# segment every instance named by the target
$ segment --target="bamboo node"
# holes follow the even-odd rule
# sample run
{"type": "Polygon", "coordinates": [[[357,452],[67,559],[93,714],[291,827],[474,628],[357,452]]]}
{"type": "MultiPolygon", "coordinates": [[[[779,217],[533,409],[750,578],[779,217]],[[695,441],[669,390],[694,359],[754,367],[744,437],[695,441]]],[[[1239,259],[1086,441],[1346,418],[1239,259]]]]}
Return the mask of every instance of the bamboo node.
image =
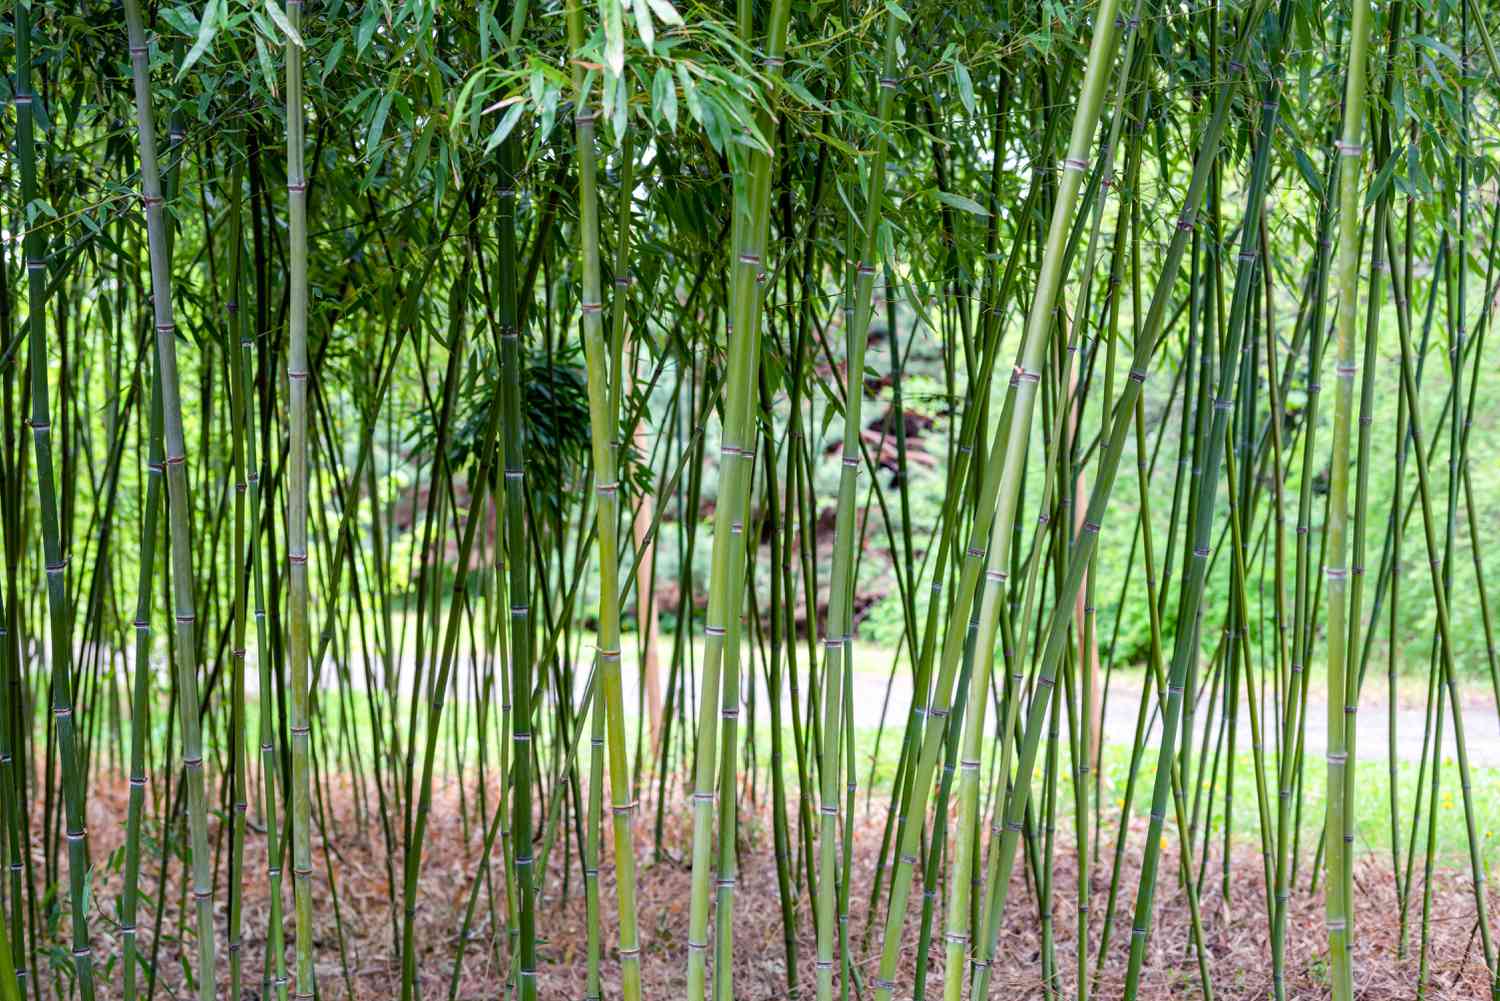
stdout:
{"type": "Polygon", "coordinates": [[[287,373],[288,379],[296,381],[305,381],[308,377],[308,372],[305,370],[293,370],[289,369],[287,373]]]}
{"type": "Polygon", "coordinates": [[[1169,696],[1180,696],[1184,694],[1184,686],[1180,685],[1169,685],[1168,690],[1169,696]]]}
{"type": "Polygon", "coordinates": [[[1132,369],[1128,374],[1129,381],[1139,384],[1143,384],[1147,376],[1147,371],[1138,369],[1132,369]]]}
{"type": "Polygon", "coordinates": [[[1015,371],[1016,377],[1019,382],[1034,384],[1039,383],[1040,379],[1040,372],[1027,370],[1023,367],[1017,367],[1015,371]]]}
{"type": "Polygon", "coordinates": [[[1361,157],[1364,149],[1361,143],[1350,143],[1339,141],[1335,145],[1340,156],[1347,157],[1361,157]]]}
{"type": "Polygon", "coordinates": [[[600,658],[606,661],[619,661],[621,653],[620,649],[600,649],[598,651],[600,658]]]}
{"type": "Polygon", "coordinates": [[[960,762],[960,770],[967,772],[977,772],[980,762],[976,759],[965,759],[960,762]]]}
{"type": "Polygon", "coordinates": [[[721,637],[725,635],[725,628],[721,626],[705,625],[705,635],[712,637],[721,637]]]}
{"type": "Polygon", "coordinates": [[[294,566],[305,565],[307,562],[307,555],[304,553],[292,553],[288,555],[289,563],[294,566]]]}
{"type": "Polygon", "coordinates": [[[53,709],[55,719],[62,719],[71,717],[73,713],[71,706],[58,706],[53,709]]]}
{"type": "Polygon", "coordinates": [[[1353,364],[1339,363],[1336,367],[1336,373],[1339,378],[1348,379],[1352,379],[1357,371],[1357,366],[1353,364]]]}
{"type": "Polygon", "coordinates": [[[784,58],[780,56],[770,54],[766,54],[761,56],[762,65],[768,69],[776,69],[784,66],[784,58]]]}
{"type": "Polygon", "coordinates": [[[605,743],[605,738],[601,736],[596,737],[591,737],[591,745],[594,747],[603,747],[605,743]]]}
{"type": "Polygon", "coordinates": [[[65,558],[54,562],[47,562],[45,565],[45,573],[49,576],[54,576],[62,573],[65,569],[69,560],[65,558]]]}
{"type": "Polygon", "coordinates": [[[832,804],[822,804],[819,808],[819,813],[824,816],[836,817],[838,812],[838,808],[836,803],[832,804]]]}
{"type": "Polygon", "coordinates": [[[861,262],[856,269],[858,275],[863,276],[873,276],[876,270],[873,264],[866,262],[861,262]]]}
{"type": "Polygon", "coordinates": [[[934,581],[931,586],[931,592],[934,594],[938,594],[942,592],[943,586],[941,581],[934,581]]]}
{"type": "Polygon", "coordinates": [[[1087,160],[1076,158],[1068,158],[1064,160],[1064,167],[1065,171],[1082,172],[1088,170],[1089,164],[1087,160]]]}
{"type": "Polygon", "coordinates": [[[723,707],[720,714],[722,719],[729,720],[738,720],[740,713],[739,707],[723,707]]]}
{"type": "Polygon", "coordinates": [[[900,853],[898,856],[898,861],[907,865],[914,866],[917,862],[916,856],[910,853],[900,853]]]}
{"type": "Polygon", "coordinates": [[[1083,525],[1083,531],[1088,534],[1092,534],[1097,535],[1100,531],[1101,526],[1097,523],[1090,521],[1085,521],[1083,525]]]}
{"type": "Polygon", "coordinates": [[[1242,72],[1245,68],[1244,64],[1238,61],[1232,59],[1227,63],[1229,72],[1232,75],[1242,72]]]}
{"type": "Polygon", "coordinates": [[[1014,833],[1020,833],[1022,829],[1022,823],[1018,821],[1009,820],[1004,824],[1004,828],[1007,832],[1014,833]]]}
{"type": "Polygon", "coordinates": [[[307,184],[305,180],[302,181],[289,181],[287,185],[288,191],[294,194],[305,193],[307,189],[307,184]]]}
{"type": "Polygon", "coordinates": [[[14,103],[19,107],[26,107],[31,105],[33,101],[33,95],[28,93],[17,93],[14,97],[14,103]]]}
{"type": "Polygon", "coordinates": [[[527,731],[515,731],[513,734],[513,741],[517,743],[529,743],[531,739],[531,734],[527,731]]]}
{"type": "Polygon", "coordinates": [[[597,315],[602,313],[602,303],[596,302],[585,301],[580,304],[582,314],[586,316],[597,315]]]}
{"type": "Polygon", "coordinates": [[[619,955],[622,961],[638,961],[640,950],[639,946],[635,946],[628,948],[619,948],[619,955]]]}
{"type": "Polygon", "coordinates": [[[599,483],[596,487],[596,493],[605,496],[613,496],[617,494],[619,485],[618,481],[599,483]]]}
{"type": "Polygon", "coordinates": [[[1347,761],[1347,752],[1329,752],[1326,757],[1328,763],[1334,765],[1344,765],[1347,761]]]}
{"type": "Polygon", "coordinates": [[[928,712],[930,716],[940,719],[944,719],[948,716],[950,712],[948,708],[930,708],[928,712]]]}
{"type": "Polygon", "coordinates": [[[691,798],[696,803],[712,803],[715,798],[713,792],[694,792],[691,798]]]}
{"type": "Polygon", "coordinates": [[[136,928],[134,924],[120,924],[120,931],[122,935],[132,935],[136,934],[136,928]]]}
{"type": "Polygon", "coordinates": [[[891,90],[895,90],[899,86],[899,82],[897,78],[884,76],[879,79],[879,85],[882,89],[891,90]]]}
{"type": "Polygon", "coordinates": [[[184,768],[201,768],[204,760],[200,754],[195,756],[184,756],[183,761],[184,768]]]}
{"type": "Polygon", "coordinates": [[[705,951],[707,948],[707,942],[697,942],[689,939],[687,944],[689,951],[705,951]]]}
{"type": "Polygon", "coordinates": [[[735,877],[722,877],[715,880],[715,883],[718,888],[731,889],[735,886],[736,882],[735,877]]]}
{"type": "Polygon", "coordinates": [[[751,252],[743,252],[738,255],[738,259],[739,263],[754,266],[759,266],[761,259],[759,255],[751,252]]]}
{"type": "Polygon", "coordinates": [[[615,278],[614,283],[617,288],[626,289],[631,287],[634,280],[632,276],[627,274],[615,278]]]}
{"type": "Polygon", "coordinates": [[[39,421],[33,420],[27,420],[25,423],[34,431],[46,432],[50,430],[50,421],[44,420],[39,421]]]}
{"type": "Polygon", "coordinates": [[[966,549],[966,555],[972,558],[981,559],[985,557],[985,552],[984,548],[971,546],[966,549]]]}
{"type": "Polygon", "coordinates": [[[92,951],[90,947],[84,946],[86,947],[75,949],[73,951],[73,956],[78,959],[89,959],[92,955],[92,951]]]}
{"type": "Polygon", "coordinates": [[[1346,579],[1348,571],[1344,568],[1332,567],[1327,567],[1325,571],[1327,579],[1331,581],[1341,581],[1346,579]]]}
{"type": "Polygon", "coordinates": [[[212,891],[208,889],[194,888],[192,894],[195,900],[203,901],[211,899],[212,895],[212,891]]]}
{"type": "Polygon", "coordinates": [[[1233,408],[1234,400],[1230,397],[1219,397],[1214,400],[1213,407],[1215,411],[1226,412],[1233,408]]]}
{"type": "Polygon", "coordinates": [[[512,618],[524,618],[528,616],[529,612],[529,605],[512,605],[510,610],[512,618]]]}
{"type": "Polygon", "coordinates": [[[975,970],[988,970],[991,964],[986,960],[973,959],[971,964],[975,970]]]}
{"type": "Polygon", "coordinates": [[[1193,555],[1198,558],[1207,558],[1210,554],[1210,547],[1206,546],[1195,547],[1193,551],[1193,555]]]}
{"type": "Polygon", "coordinates": [[[986,580],[995,583],[1003,583],[1007,578],[1007,572],[1002,570],[985,570],[985,576],[986,580]]]}
{"type": "Polygon", "coordinates": [[[817,959],[815,962],[815,968],[821,970],[832,970],[834,963],[832,959],[817,959]]]}

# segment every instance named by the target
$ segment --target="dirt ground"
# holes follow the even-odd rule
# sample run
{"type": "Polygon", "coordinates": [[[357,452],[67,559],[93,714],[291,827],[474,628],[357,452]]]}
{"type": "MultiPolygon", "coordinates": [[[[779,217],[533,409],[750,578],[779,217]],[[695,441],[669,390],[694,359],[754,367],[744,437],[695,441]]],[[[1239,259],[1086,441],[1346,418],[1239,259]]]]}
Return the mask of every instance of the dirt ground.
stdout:
{"type": "MultiPolygon", "coordinates": [[[[324,803],[329,849],[315,835],[313,880],[319,998],[379,1000],[399,996],[399,857],[393,860],[397,909],[391,907],[392,882],[378,818],[362,819],[347,784],[332,783],[324,803]]],[[[735,1001],[813,998],[815,944],[809,900],[798,900],[798,989],[786,989],[786,955],[769,814],[762,805],[745,807],[734,919],[735,1001]]],[[[423,859],[417,908],[418,971],[422,997],[448,998],[464,910],[480,864],[482,837],[470,788],[466,832],[455,784],[436,792],[423,859]]],[[[690,873],[685,857],[692,823],[684,796],[668,803],[663,841],[671,853],[654,858],[654,804],[644,803],[636,826],[644,998],[679,998],[684,986],[690,873]]],[[[1232,859],[1231,901],[1222,897],[1221,858],[1211,857],[1201,909],[1215,997],[1223,1001],[1268,999],[1271,983],[1263,872],[1259,853],[1248,847],[1232,859]]],[[[1398,957],[1397,895],[1388,857],[1368,856],[1355,865],[1355,996],[1368,1001],[1416,996],[1422,889],[1421,865],[1415,873],[1406,956],[1398,957]]],[[[575,1001],[585,996],[586,922],[579,857],[558,840],[540,905],[539,998],[575,1001]]],[[[1489,994],[1468,872],[1447,870],[1434,877],[1430,919],[1428,999],[1478,999],[1489,994]]],[[[103,965],[101,998],[119,997],[118,849],[124,838],[126,783],[100,783],[90,802],[90,851],[98,868],[90,916],[96,960],[103,965]]],[[[1191,947],[1189,909],[1179,881],[1175,837],[1161,863],[1141,998],[1200,998],[1197,955],[1191,947]]],[[[1040,971],[1043,928],[1029,874],[1018,864],[997,955],[992,998],[1043,998],[1040,971]]],[[[157,997],[192,997],[184,968],[197,960],[180,857],[172,865],[158,932],[154,903],[142,908],[140,948],[157,956],[157,997]]],[[[858,983],[850,996],[868,997],[879,947],[879,928],[867,932],[870,892],[885,814],[880,802],[867,812],[862,801],[856,825],[850,929],[858,983]]],[[[1305,843],[1302,871],[1289,916],[1289,996],[1300,999],[1327,997],[1322,895],[1306,888],[1311,847],[1305,843]]],[[[504,913],[502,869],[497,862],[480,893],[456,997],[477,1000],[503,997],[507,946],[490,918],[490,900],[504,913]]],[[[253,829],[246,841],[248,875],[242,950],[247,998],[260,998],[268,916],[265,836],[253,829]]],[[[1144,824],[1131,827],[1110,951],[1092,996],[1108,1000],[1122,995],[1144,824]]],[[[1060,987],[1071,998],[1075,979],[1077,857],[1060,843],[1053,868],[1053,926],[1060,987]]],[[[601,876],[605,997],[617,994],[619,970],[613,870],[607,860],[601,876]]],[[[1106,816],[1107,845],[1091,876],[1091,952],[1097,950],[1107,897],[1115,820],[1106,816]]],[[[896,995],[911,997],[922,896],[913,892],[896,995]]],[[[223,946],[227,927],[225,854],[216,860],[219,889],[214,902],[220,937],[220,997],[228,995],[223,946]]],[[[939,995],[943,966],[942,913],[935,918],[926,996],[939,995]]],[[[146,862],[142,890],[156,895],[159,868],[146,862]]],[[[285,936],[289,963],[295,931],[288,915],[285,936]]],[[[224,845],[217,818],[210,833],[224,845]]],[[[1491,915],[1500,901],[1490,893],[1491,915]]]]}

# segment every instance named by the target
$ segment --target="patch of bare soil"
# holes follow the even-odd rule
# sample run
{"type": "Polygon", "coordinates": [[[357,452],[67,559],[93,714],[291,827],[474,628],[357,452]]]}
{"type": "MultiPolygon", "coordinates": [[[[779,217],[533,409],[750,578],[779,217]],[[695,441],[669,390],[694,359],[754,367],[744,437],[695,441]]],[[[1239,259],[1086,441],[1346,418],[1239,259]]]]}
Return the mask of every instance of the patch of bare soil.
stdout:
{"type": "MultiPolygon", "coordinates": [[[[399,996],[400,856],[388,857],[375,799],[356,798],[343,779],[328,782],[315,809],[327,825],[315,835],[313,870],[316,971],[320,999],[384,999],[399,996]]],[[[490,1000],[506,996],[505,890],[499,843],[487,867],[481,864],[482,831],[473,786],[466,791],[467,825],[455,783],[437,790],[424,850],[416,915],[418,973],[422,997],[447,998],[465,910],[477,875],[487,879],[481,884],[456,997],[490,1000]]],[[[737,1001],[813,998],[812,901],[803,894],[796,902],[797,989],[788,991],[786,950],[769,812],[764,803],[744,803],[734,917],[734,981],[737,1001]]],[[[691,875],[685,856],[691,835],[691,812],[680,793],[667,806],[660,859],[654,849],[655,805],[644,802],[635,827],[644,998],[680,997],[684,988],[691,875]]],[[[1222,858],[1210,856],[1201,912],[1214,993],[1222,1001],[1264,1001],[1272,992],[1262,859],[1248,846],[1232,858],[1231,898],[1223,897],[1222,858]]],[[[1414,997],[1419,968],[1422,874],[1416,866],[1406,955],[1398,955],[1399,911],[1389,859],[1368,855],[1355,870],[1355,995],[1365,1001],[1414,997]]],[[[570,819],[552,854],[539,910],[539,998],[576,1000],[585,997],[587,919],[575,830],[570,819]]],[[[1429,999],[1476,999],[1489,995],[1468,873],[1447,870],[1434,877],[1428,951],[1429,999]]],[[[156,958],[156,997],[189,998],[194,990],[185,970],[197,962],[191,905],[180,857],[174,856],[159,915],[160,868],[149,854],[143,866],[143,893],[149,896],[138,921],[142,952],[156,958]]],[[[1174,837],[1162,859],[1140,998],[1154,999],[1202,997],[1186,897],[1181,887],[1174,837]]],[[[104,998],[118,997],[120,870],[110,859],[124,839],[126,782],[101,782],[90,799],[90,848],[97,867],[90,919],[104,998]]],[[[1042,998],[1041,961],[1044,929],[1030,867],[1018,863],[996,958],[991,997],[1042,998]]],[[[867,997],[878,957],[880,929],[867,927],[885,810],[860,805],[854,833],[850,930],[860,997],[867,997]]],[[[1291,901],[1288,934],[1288,996],[1297,1000],[1327,997],[1323,898],[1307,889],[1309,854],[1291,901]]],[[[241,949],[247,998],[262,998],[269,909],[264,832],[252,829],[244,851],[248,870],[241,949]]],[[[1144,823],[1131,823],[1110,948],[1092,996],[1118,999],[1123,991],[1144,823]]],[[[1072,996],[1075,977],[1077,858],[1060,837],[1052,871],[1051,928],[1063,996],[1072,996]]],[[[620,972],[614,872],[607,856],[601,880],[604,996],[617,995],[620,972]]],[[[1107,900],[1115,821],[1106,819],[1107,844],[1091,874],[1090,968],[1099,943],[1107,900]]],[[[227,837],[217,817],[210,832],[215,837],[221,997],[227,996],[227,837]]],[[[896,997],[911,997],[922,902],[919,884],[909,905],[896,997]]],[[[927,997],[940,993],[944,953],[940,910],[930,950],[927,997]]],[[[290,975],[296,929],[289,913],[285,917],[286,963],[290,975]]],[[[400,813],[390,819],[399,837],[400,813]]],[[[1491,914],[1500,902],[1491,892],[1491,914]]]]}

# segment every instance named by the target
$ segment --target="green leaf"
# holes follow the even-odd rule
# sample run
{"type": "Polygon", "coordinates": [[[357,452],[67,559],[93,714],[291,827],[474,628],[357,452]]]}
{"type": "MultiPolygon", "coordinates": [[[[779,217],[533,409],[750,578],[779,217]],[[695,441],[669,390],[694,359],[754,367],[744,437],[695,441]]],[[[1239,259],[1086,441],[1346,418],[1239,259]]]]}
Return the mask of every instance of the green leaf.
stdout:
{"type": "Polygon", "coordinates": [[[701,124],[703,115],[702,106],[696,86],[683,63],[677,63],[676,68],[677,76],[682,86],[685,100],[690,114],[694,120],[701,124]]]}
{"type": "Polygon", "coordinates": [[[976,101],[973,83],[969,72],[963,63],[955,60],[953,66],[955,80],[959,89],[959,94],[965,108],[971,116],[976,112],[976,101]]]}
{"type": "Polygon", "coordinates": [[[1399,151],[1393,151],[1371,184],[1367,192],[1364,204],[1367,208],[1375,203],[1382,195],[1390,183],[1396,167],[1401,158],[1399,151]]]}
{"type": "Polygon", "coordinates": [[[885,8],[890,15],[909,25],[912,23],[910,16],[893,0],[886,0],[885,8]]]}
{"type": "Polygon", "coordinates": [[[987,216],[991,214],[979,203],[966,197],[949,192],[935,189],[934,193],[940,201],[954,208],[980,216],[987,216]]]}
{"type": "Polygon", "coordinates": [[[484,150],[487,155],[507,138],[519,121],[525,109],[525,104],[519,101],[510,106],[486,141],[484,150]]]}
{"type": "Polygon", "coordinates": [[[269,93],[274,97],[278,96],[278,91],[274,66],[263,35],[256,31],[254,37],[258,63],[269,93]]]}
{"type": "Polygon", "coordinates": [[[355,36],[356,48],[357,53],[363,54],[379,24],[379,11],[378,6],[372,4],[366,11],[361,20],[355,36]]]}
{"type": "Polygon", "coordinates": [[[267,12],[275,24],[282,30],[290,44],[298,48],[305,48],[301,35],[292,25],[279,4],[274,0],[266,0],[267,12]]]}
{"type": "Polygon", "coordinates": [[[668,69],[664,65],[657,68],[653,78],[652,95],[654,116],[665,120],[672,131],[676,130],[678,119],[678,113],[676,93],[676,86],[668,69]]]}
{"type": "Polygon", "coordinates": [[[624,71],[624,42],[622,22],[621,0],[601,0],[601,12],[605,35],[605,64],[612,73],[618,75],[624,71]]]}
{"type": "Polygon", "coordinates": [[[376,107],[368,129],[365,143],[367,156],[373,154],[379,144],[395,92],[391,90],[387,90],[376,107]]]}
{"type": "Polygon", "coordinates": [[[333,44],[324,60],[320,76],[320,82],[325,83],[339,63],[345,47],[345,40],[341,37],[333,44]]]}
{"type": "Polygon", "coordinates": [[[647,0],[652,11],[657,19],[667,25],[676,26],[684,24],[681,16],[669,0],[647,0]]]}
{"type": "Polygon", "coordinates": [[[196,41],[187,54],[177,72],[175,80],[180,81],[191,67],[206,53],[211,45],[219,26],[222,10],[225,0],[207,0],[199,25],[196,41]]]}
{"type": "Polygon", "coordinates": [[[646,0],[633,0],[633,11],[638,33],[648,52],[654,50],[655,34],[650,11],[646,0]]]}

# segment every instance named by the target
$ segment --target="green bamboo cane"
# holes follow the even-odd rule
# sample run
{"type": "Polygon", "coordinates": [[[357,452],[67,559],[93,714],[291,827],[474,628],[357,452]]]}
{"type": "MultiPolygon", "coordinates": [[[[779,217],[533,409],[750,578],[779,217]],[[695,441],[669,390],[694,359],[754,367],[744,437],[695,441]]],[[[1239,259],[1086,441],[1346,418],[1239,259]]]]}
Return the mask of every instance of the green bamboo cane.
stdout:
{"type": "MultiPolygon", "coordinates": [[[[1337,343],[1338,347],[1326,559],[1328,610],[1328,762],[1326,830],[1336,835],[1328,840],[1325,904],[1333,996],[1337,1001],[1353,998],[1350,915],[1343,877],[1345,810],[1351,791],[1345,788],[1350,776],[1345,698],[1340,697],[1349,685],[1345,678],[1351,624],[1347,619],[1350,598],[1346,560],[1350,447],[1358,306],[1358,280],[1361,165],[1370,5],[1364,0],[1354,0],[1347,61],[1342,136],[1336,147],[1340,156],[1337,343]]],[[[1356,578],[1353,589],[1358,592],[1360,580],[1356,578]]]]}
{"type": "Polygon", "coordinates": [[[291,29],[285,49],[286,135],[288,210],[288,258],[287,361],[288,396],[287,535],[289,626],[287,653],[290,663],[291,707],[289,729],[292,751],[291,837],[296,938],[295,997],[300,1000],[314,997],[313,928],[311,837],[310,624],[310,594],[307,563],[307,533],[308,511],[307,408],[309,375],[307,336],[307,183],[304,169],[305,123],[302,56],[303,0],[286,0],[286,17],[291,29]]]}
{"type": "Polygon", "coordinates": [[[152,399],[148,415],[149,429],[148,484],[143,518],[135,621],[135,675],[133,684],[130,783],[130,795],[127,811],[126,857],[121,912],[122,966],[123,997],[128,1001],[136,1001],[137,925],[141,828],[147,779],[146,759],[150,682],[150,622],[156,539],[158,535],[162,476],[164,469],[163,423],[158,368],[154,358],[151,367],[152,399]]]}
{"type": "Polygon", "coordinates": [[[236,482],[232,557],[234,570],[231,705],[231,732],[233,765],[230,888],[227,946],[229,956],[231,1001],[239,1001],[242,989],[241,926],[244,894],[243,863],[248,791],[244,679],[249,592],[247,572],[246,506],[249,474],[246,459],[246,414],[248,410],[248,378],[241,343],[245,338],[243,315],[240,308],[243,244],[242,219],[242,166],[237,162],[230,179],[230,286],[227,307],[230,323],[225,348],[230,360],[230,396],[232,415],[232,458],[236,482]]]}
{"type": "Polygon", "coordinates": [[[896,75],[901,22],[894,12],[888,12],[878,92],[877,132],[862,223],[863,242],[852,298],[852,321],[848,334],[848,370],[843,443],[828,614],[825,626],[824,722],[820,778],[819,884],[817,902],[817,993],[820,1001],[831,998],[835,928],[834,907],[838,883],[834,877],[838,812],[838,784],[844,702],[853,692],[843,692],[843,683],[852,663],[852,614],[854,579],[855,483],[859,468],[862,392],[880,225],[883,212],[888,136],[898,82],[896,75]]]}
{"type": "Polygon", "coordinates": [[[92,958],[84,901],[85,877],[88,865],[83,794],[76,743],[71,665],[72,651],[66,595],[66,562],[62,555],[52,457],[48,391],[46,245],[27,209],[37,196],[34,128],[36,99],[31,87],[31,10],[29,4],[19,1],[15,7],[16,77],[13,97],[17,112],[17,153],[21,177],[20,193],[25,224],[21,247],[27,274],[28,304],[27,333],[32,413],[30,419],[37,472],[51,646],[53,714],[62,766],[69,858],[69,884],[73,961],[83,1001],[92,1001],[94,994],[92,958]]]}
{"type": "MultiPolygon", "coordinates": [[[[721,712],[720,674],[726,663],[727,625],[738,622],[742,602],[745,512],[754,450],[750,414],[754,402],[759,361],[760,287],[758,283],[768,228],[772,154],[752,149],[734,208],[736,248],[731,274],[731,322],[721,450],[720,499],[716,509],[699,712],[693,794],[692,890],[690,903],[686,995],[689,1001],[705,998],[710,844],[716,768],[717,714],[721,712]]],[[[773,80],[779,76],[783,64],[789,9],[789,0],[773,0],[763,56],[764,71],[773,80]]],[[[760,115],[761,134],[770,137],[769,116],[760,115]]],[[[731,784],[720,794],[733,797],[737,792],[731,784]]],[[[736,839],[733,830],[720,832],[720,838],[736,839]]],[[[729,923],[731,914],[720,914],[719,921],[729,923]]]]}
{"type": "Polygon", "coordinates": [[[148,47],[138,3],[128,0],[125,7],[134,82],[141,173],[151,264],[153,310],[160,370],[165,442],[164,466],[167,485],[178,680],[193,871],[193,893],[197,913],[199,994],[203,1001],[211,1000],[216,994],[215,941],[212,904],[213,888],[208,847],[206,797],[197,677],[195,630],[195,597],[185,437],[179,385],[172,289],[172,270],[157,161],[149,76],[148,47]]]}
{"type": "MultiPolygon", "coordinates": [[[[962,611],[972,603],[997,498],[1000,506],[995,528],[998,537],[1010,536],[1022,467],[1022,444],[1029,435],[1031,411],[1040,374],[1040,355],[1060,282],[1065,242],[1100,112],[1103,92],[1113,60],[1116,36],[1115,0],[1104,0],[1095,17],[1082,97],[1074,120],[1061,188],[1054,204],[1037,291],[1033,298],[1018,366],[1003,408],[993,450],[984,471],[977,517],[963,563],[955,609],[962,611]]],[[[922,824],[911,823],[901,837],[875,991],[878,1001],[890,1001],[915,856],[916,840],[922,824]]],[[[935,698],[926,710],[929,716],[946,717],[962,631],[966,616],[950,614],[935,698]]],[[[923,736],[922,752],[914,773],[908,816],[924,817],[942,727],[931,727],[923,736]]]]}
{"type": "MultiPolygon", "coordinates": [[[[579,167],[579,202],[582,268],[581,312],[588,373],[588,394],[596,495],[596,532],[600,571],[599,638],[600,694],[593,711],[602,712],[607,736],[618,907],[620,923],[621,988],[627,1001],[640,997],[640,946],[636,918],[633,823],[635,805],[625,748],[623,696],[620,672],[620,634],[618,544],[619,507],[618,436],[618,405],[622,373],[619,358],[624,332],[628,273],[616,274],[618,293],[613,307],[614,335],[612,346],[605,343],[600,273],[598,204],[594,136],[596,118],[583,68],[574,62],[575,125],[579,167]],[[607,351],[616,357],[612,384],[607,351]]],[[[619,261],[628,253],[631,146],[627,137],[623,152],[619,261]]],[[[583,47],[583,18],[579,3],[568,6],[569,43],[576,53],[583,47]]]]}

